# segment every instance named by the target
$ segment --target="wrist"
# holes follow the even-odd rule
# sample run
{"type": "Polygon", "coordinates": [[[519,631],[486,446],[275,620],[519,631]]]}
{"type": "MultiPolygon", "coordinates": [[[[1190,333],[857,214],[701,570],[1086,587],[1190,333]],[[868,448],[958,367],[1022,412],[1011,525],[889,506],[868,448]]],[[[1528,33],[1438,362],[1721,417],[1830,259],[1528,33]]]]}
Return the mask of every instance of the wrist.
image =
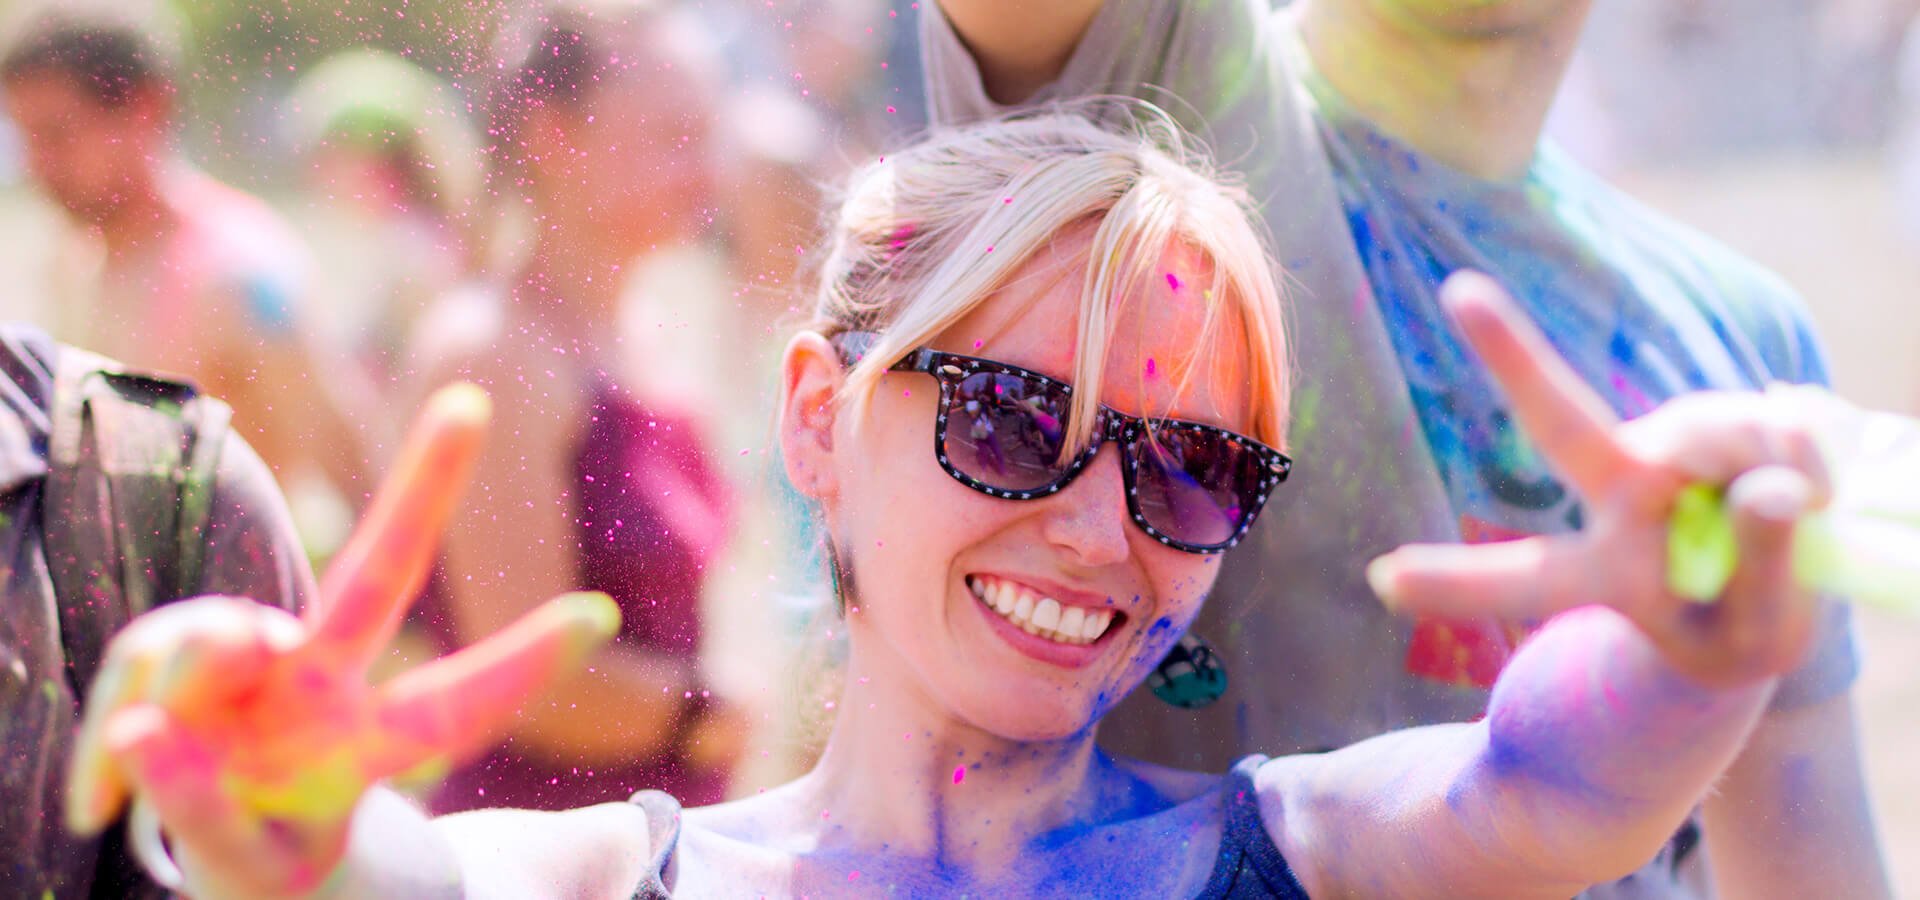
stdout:
{"type": "Polygon", "coordinates": [[[363,897],[458,898],[464,896],[457,858],[425,814],[390,790],[376,786],[368,790],[354,810],[347,833],[332,841],[338,846],[332,853],[315,854],[313,861],[297,860],[292,847],[266,849],[233,867],[236,871],[222,875],[219,866],[206,865],[185,846],[172,847],[171,857],[184,877],[181,887],[168,889],[197,900],[352,900],[363,897]],[[269,880],[250,877],[277,864],[287,866],[281,877],[269,880]]]}

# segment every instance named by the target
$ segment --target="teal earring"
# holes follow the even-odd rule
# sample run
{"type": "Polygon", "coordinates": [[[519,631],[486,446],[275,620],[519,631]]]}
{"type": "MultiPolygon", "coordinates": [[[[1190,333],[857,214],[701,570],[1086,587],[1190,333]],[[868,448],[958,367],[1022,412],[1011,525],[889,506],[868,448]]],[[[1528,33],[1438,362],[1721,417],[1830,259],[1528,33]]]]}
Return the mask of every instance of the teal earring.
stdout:
{"type": "Polygon", "coordinates": [[[1228,685],[1227,672],[1223,661],[1205,640],[1189,632],[1182,637],[1148,676],[1147,683],[1155,696],[1170,705],[1184,709],[1196,709],[1212,704],[1225,694],[1228,685]]]}

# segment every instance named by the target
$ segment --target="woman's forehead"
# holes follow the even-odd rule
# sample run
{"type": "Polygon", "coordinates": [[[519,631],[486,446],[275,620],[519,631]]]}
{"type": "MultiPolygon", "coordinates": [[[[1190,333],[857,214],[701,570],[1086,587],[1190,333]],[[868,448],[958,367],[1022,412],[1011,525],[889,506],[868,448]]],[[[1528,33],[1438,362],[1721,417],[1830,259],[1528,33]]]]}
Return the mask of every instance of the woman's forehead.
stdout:
{"type": "MultiPolygon", "coordinates": [[[[1129,413],[1195,419],[1244,429],[1250,416],[1250,366],[1242,316],[1232,304],[1211,296],[1213,269],[1210,259],[1193,247],[1175,242],[1160,255],[1109,324],[1110,339],[1100,391],[1101,402],[1129,413]]],[[[1065,381],[1074,381],[1082,289],[1087,278],[1091,231],[1086,228],[1057,238],[1016,269],[1007,283],[934,342],[940,349],[985,357],[1028,368],[1065,381]]]]}

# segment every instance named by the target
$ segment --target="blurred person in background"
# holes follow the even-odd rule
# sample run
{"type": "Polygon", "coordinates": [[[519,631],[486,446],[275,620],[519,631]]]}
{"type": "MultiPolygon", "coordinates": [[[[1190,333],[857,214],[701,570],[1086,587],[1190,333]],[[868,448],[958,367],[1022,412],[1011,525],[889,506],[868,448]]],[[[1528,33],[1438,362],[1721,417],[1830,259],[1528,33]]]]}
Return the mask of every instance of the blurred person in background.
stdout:
{"type": "Polygon", "coordinates": [[[177,49],[164,15],[140,4],[60,3],[27,7],[0,58],[6,106],[24,141],[28,169],[36,183],[70,216],[99,265],[79,296],[60,299],[55,335],[146,369],[184,374],[233,405],[237,422],[285,485],[329,482],[351,496],[361,475],[361,439],[344,411],[365,382],[345,358],[326,347],[304,307],[311,271],[306,249],[289,225],[262,201],[205,175],[185,159],[178,146],[177,49]]]}
{"type": "Polygon", "coordinates": [[[473,224],[465,214],[479,190],[479,142],[453,90],[422,68],[393,53],[364,48],[339,52],[306,71],[284,104],[286,131],[301,166],[301,203],[294,217],[310,241],[318,264],[317,292],[328,315],[326,326],[386,389],[395,388],[403,373],[405,343],[420,313],[473,274],[477,248],[465,230],[473,224]]]}
{"type": "Polygon", "coordinates": [[[81,714],[106,645],[129,620],[160,604],[207,593],[244,597],[292,611],[314,592],[312,577],[285,506],[265,465],[231,428],[223,405],[192,387],[121,369],[112,361],[60,344],[36,327],[0,322],[0,572],[0,786],[0,896],[57,900],[169,897],[135,865],[119,827],[94,837],[77,836],[62,825],[69,757],[82,731],[81,714]]]}
{"type": "Polygon", "coordinates": [[[538,598],[573,589],[604,590],[621,606],[621,633],[590,667],[530,706],[504,744],[449,776],[431,801],[438,812],[503,805],[555,809],[615,800],[658,785],[708,803],[721,799],[747,730],[743,715],[716,692],[702,667],[702,591],[735,526],[734,492],[714,457],[689,355],[738,337],[687,325],[727,302],[724,290],[670,292],[633,302],[628,290],[642,256],[698,245],[712,207],[706,100],[712,95],[679,15],[641,4],[553,2],[527,9],[505,29],[487,102],[489,185],[501,210],[525,214],[524,227],[499,238],[521,257],[498,284],[445,297],[421,319],[413,344],[423,386],[472,379],[492,393],[498,423],[444,546],[443,568],[421,622],[443,651],[471,643],[520,615],[538,598]]]}
{"type": "Polygon", "coordinates": [[[726,143],[727,225],[739,273],[767,302],[770,320],[793,312],[788,287],[800,261],[798,248],[812,245],[824,184],[837,183],[853,162],[881,146],[888,135],[898,136],[892,121],[908,98],[917,101],[920,87],[914,82],[904,98],[890,95],[896,80],[887,77],[885,54],[891,44],[912,32],[878,0],[785,0],[740,9],[728,53],[737,87],[718,117],[726,143]]]}

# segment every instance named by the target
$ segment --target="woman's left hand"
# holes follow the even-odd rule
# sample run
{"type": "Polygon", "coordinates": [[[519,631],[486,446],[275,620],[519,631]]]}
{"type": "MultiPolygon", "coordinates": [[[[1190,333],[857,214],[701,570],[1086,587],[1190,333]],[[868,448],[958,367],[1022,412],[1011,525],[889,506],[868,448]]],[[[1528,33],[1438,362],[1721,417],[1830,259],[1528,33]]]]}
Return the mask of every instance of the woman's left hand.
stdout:
{"type": "Polygon", "coordinates": [[[1440,292],[1458,326],[1506,392],[1516,419],[1542,453],[1583,497],[1586,528],[1577,533],[1478,545],[1408,545],[1381,557],[1367,571],[1376,592],[1395,610],[1458,618],[1493,616],[1507,621],[1540,620],[1570,608],[1596,604],[1612,607],[1635,623],[1677,669],[1706,685],[1734,685],[1783,674],[1797,667],[1813,640],[1819,600],[1792,575],[1793,535],[1799,518],[1825,505],[1831,493],[1828,474],[1809,430],[1795,420],[1793,406],[1759,393],[1713,392],[1684,395],[1631,422],[1621,423],[1601,398],[1562,360],[1498,285],[1479,273],[1457,273],[1440,292]],[[1678,597],[1668,589],[1669,524],[1680,490],[1696,482],[1723,487],[1738,546],[1739,566],[1718,599],[1702,604],[1678,597]]]}

